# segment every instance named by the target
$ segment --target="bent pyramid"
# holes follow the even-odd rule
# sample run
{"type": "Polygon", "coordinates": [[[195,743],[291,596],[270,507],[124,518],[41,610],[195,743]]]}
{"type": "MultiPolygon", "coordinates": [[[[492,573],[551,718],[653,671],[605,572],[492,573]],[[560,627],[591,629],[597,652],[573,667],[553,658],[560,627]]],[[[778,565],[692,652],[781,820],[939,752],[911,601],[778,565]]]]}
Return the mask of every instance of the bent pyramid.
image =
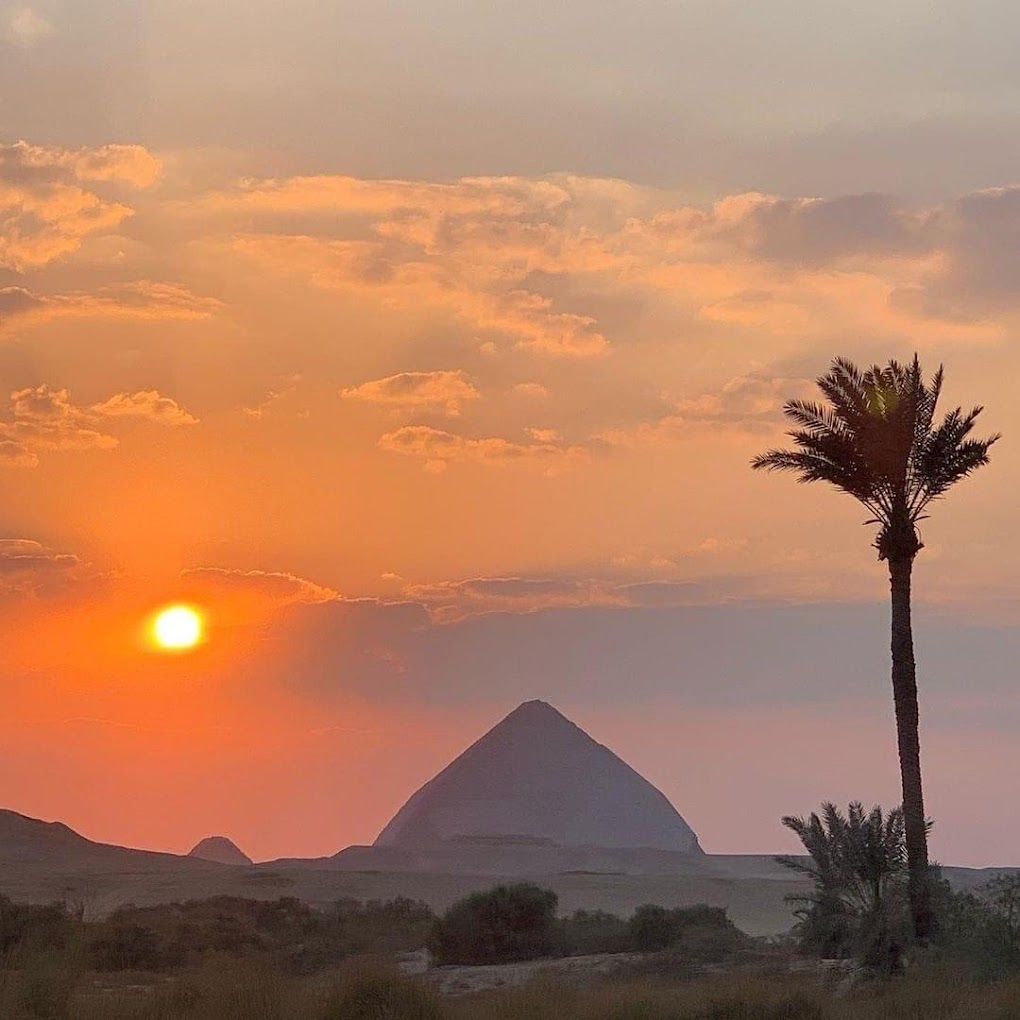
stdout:
{"type": "Polygon", "coordinates": [[[598,743],[549,704],[535,700],[519,706],[412,796],[379,835],[374,845],[415,849],[452,843],[511,842],[575,847],[650,848],[699,854],[703,852],[693,831],[663,794],[607,748],[598,743]]]}
{"type": "Polygon", "coordinates": [[[252,865],[252,860],[238,848],[234,842],[225,836],[211,836],[203,839],[191,849],[188,856],[216,863],[234,865],[252,865]]]}

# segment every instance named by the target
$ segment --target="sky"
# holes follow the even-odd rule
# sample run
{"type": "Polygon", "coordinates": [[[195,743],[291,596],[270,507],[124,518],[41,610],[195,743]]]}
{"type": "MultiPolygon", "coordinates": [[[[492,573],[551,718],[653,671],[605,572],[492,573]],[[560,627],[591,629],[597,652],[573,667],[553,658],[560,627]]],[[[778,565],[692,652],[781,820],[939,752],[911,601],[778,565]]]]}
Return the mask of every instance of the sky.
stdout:
{"type": "Polygon", "coordinates": [[[1002,817],[1018,766],[1016,492],[1020,299],[1020,68],[1013,53],[1020,9],[1004,0],[864,0],[849,7],[798,0],[591,0],[586,4],[365,0],[92,0],[0,1],[0,685],[0,806],[66,822],[93,839],[178,852],[222,831],[256,858],[325,854],[372,839],[412,792],[523,699],[547,699],[663,789],[712,853],[792,851],[779,819],[832,801],[896,804],[898,783],[887,657],[887,581],[862,510],[837,493],[751,472],[750,458],[783,440],[782,401],[809,395],[835,354],[867,363],[918,354],[929,370],[946,364],[946,406],[984,404],[984,431],[1004,433],[990,465],[933,509],[914,576],[924,764],[934,857],[956,865],[1020,864],[1020,817],[1002,817]],[[144,631],[156,608],[183,600],[203,610],[208,640],[190,653],[157,653],[144,631]]]}

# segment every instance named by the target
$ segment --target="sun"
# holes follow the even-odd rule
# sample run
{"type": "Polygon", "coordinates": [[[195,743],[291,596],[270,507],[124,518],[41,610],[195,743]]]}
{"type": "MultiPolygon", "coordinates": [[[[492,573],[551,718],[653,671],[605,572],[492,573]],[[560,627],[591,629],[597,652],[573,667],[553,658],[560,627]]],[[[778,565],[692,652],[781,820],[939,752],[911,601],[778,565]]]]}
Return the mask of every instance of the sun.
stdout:
{"type": "Polygon", "coordinates": [[[199,612],[191,606],[180,604],[167,607],[159,611],[153,619],[152,628],[152,636],[157,646],[163,649],[177,651],[193,648],[201,641],[203,633],[203,619],[199,612]]]}

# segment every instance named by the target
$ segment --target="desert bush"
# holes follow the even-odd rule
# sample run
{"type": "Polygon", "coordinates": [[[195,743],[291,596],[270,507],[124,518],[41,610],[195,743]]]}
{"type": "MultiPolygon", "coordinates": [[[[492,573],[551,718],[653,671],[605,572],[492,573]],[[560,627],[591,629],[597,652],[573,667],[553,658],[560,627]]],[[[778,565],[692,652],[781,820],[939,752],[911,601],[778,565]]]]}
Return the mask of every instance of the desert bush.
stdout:
{"type": "Polygon", "coordinates": [[[1020,874],[1000,874],[977,889],[979,897],[991,916],[991,922],[997,938],[1006,952],[1014,957],[1020,956],[1020,874]]]}
{"type": "Polygon", "coordinates": [[[454,904],[435,925],[430,946],[437,960],[442,963],[481,964],[505,963],[539,958],[553,953],[555,941],[555,912],[558,899],[555,893],[531,883],[521,883],[513,885],[499,885],[488,891],[472,894],[454,904]]]}
{"type": "Polygon", "coordinates": [[[146,927],[121,921],[106,925],[90,942],[89,956],[92,967],[99,971],[136,970],[158,970],[164,962],[156,932],[146,927]]]}
{"type": "Polygon", "coordinates": [[[646,904],[637,908],[627,924],[632,949],[641,952],[679,951],[682,957],[690,962],[717,962],[749,942],[748,938],[735,927],[722,908],[700,905],[684,908],[665,908],[661,906],[646,904]]]}
{"type": "Polygon", "coordinates": [[[72,940],[77,930],[77,924],[62,904],[37,905],[16,903],[0,894],[0,957],[23,942],[30,942],[33,947],[41,949],[64,947],[72,940]]]}
{"type": "Polygon", "coordinates": [[[577,910],[573,915],[557,919],[555,929],[554,942],[556,955],[569,956],[627,952],[633,950],[633,942],[627,921],[615,915],[602,911],[577,910]]]}
{"type": "Polygon", "coordinates": [[[1020,905],[1020,875],[1001,875],[971,892],[954,890],[942,879],[934,883],[932,900],[937,922],[937,931],[934,943],[937,957],[963,964],[971,975],[981,981],[997,981],[1020,973],[1020,932],[1018,928],[1020,905]]]}
{"type": "Polygon", "coordinates": [[[628,922],[628,931],[634,948],[642,952],[656,952],[666,949],[679,941],[682,929],[682,922],[676,911],[657,905],[648,904],[639,906],[628,922]]]}
{"type": "Polygon", "coordinates": [[[365,902],[349,899],[339,900],[325,915],[344,934],[347,954],[374,954],[410,951],[426,945],[438,918],[427,904],[405,897],[385,901],[373,900],[365,902]]]}
{"type": "Polygon", "coordinates": [[[370,967],[357,967],[342,973],[329,993],[317,1020],[442,1020],[444,1015],[435,992],[419,982],[384,968],[370,967]]]}
{"type": "Polygon", "coordinates": [[[5,954],[0,966],[0,1016],[5,1020],[71,1020],[71,1003],[81,979],[82,969],[80,955],[75,948],[37,947],[25,940],[5,954]]]}
{"type": "Polygon", "coordinates": [[[91,964],[100,971],[135,969],[159,971],[175,970],[216,954],[270,959],[286,974],[312,974],[332,969],[350,955],[407,951],[427,944],[436,916],[427,905],[405,898],[364,903],[345,899],[325,910],[318,910],[290,896],[267,902],[223,895],[206,899],[148,907],[124,907],[114,912],[107,920],[88,926],[91,964]]]}
{"type": "Polygon", "coordinates": [[[228,957],[210,957],[202,968],[199,978],[192,987],[193,993],[190,999],[195,1020],[290,1020],[291,1016],[286,1003],[286,984],[281,974],[268,963],[251,960],[239,960],[228,957]]]}

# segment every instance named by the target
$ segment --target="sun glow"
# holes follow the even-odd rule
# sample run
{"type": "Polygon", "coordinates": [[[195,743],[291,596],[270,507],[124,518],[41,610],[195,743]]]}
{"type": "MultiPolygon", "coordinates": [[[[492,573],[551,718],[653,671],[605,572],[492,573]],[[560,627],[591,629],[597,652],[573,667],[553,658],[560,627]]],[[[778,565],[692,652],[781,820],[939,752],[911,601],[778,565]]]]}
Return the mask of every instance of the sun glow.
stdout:
{"type": "Polygon", "coordinates": [[[198,611],[191,606],[183,605],[174,605],[159,611],[154,618],[152,625],[152,636],[155,643],[159,648],[174,651],[184,650],[195,647],[202,640],[203,620],[198,611]]]}

